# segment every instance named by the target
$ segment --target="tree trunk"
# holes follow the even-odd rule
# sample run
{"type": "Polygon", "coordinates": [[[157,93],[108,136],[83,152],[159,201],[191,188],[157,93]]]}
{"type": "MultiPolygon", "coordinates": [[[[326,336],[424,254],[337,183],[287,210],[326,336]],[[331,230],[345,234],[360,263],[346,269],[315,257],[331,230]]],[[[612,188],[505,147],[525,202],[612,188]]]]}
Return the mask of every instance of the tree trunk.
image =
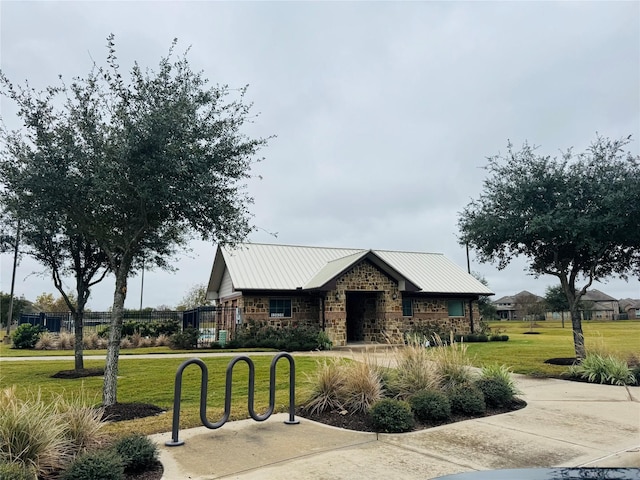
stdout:
{"type": "Polygon", "coordinates": [[[573,335],[574,345],[576,357],[577,361],[581,361],[586,357],[586,353],[584,337],[582,329],[580,313],[578,309],[578,302],[575,302],[571,307],[571,316],[573,335]]]}
{"type": "Polygon", "coordinates": [[[83,322],[84,306],[78,305],[77,311],[73,314],[74,324],[75,343],[74,344],[74,366],[75,370],[80,370],[84,368],[83,357],[83,322]]]}
{"type": "Polygon", "coordinates": [[[116,271],[116,280],[113,305],[111,315],[110,331],[104,376],[103,393],[103,406],[110,406],[117,403],[117,387],[118,365],[124,310],[124,302],[126,297],[127,283],[130,262],[123,261],[116,271]]]}

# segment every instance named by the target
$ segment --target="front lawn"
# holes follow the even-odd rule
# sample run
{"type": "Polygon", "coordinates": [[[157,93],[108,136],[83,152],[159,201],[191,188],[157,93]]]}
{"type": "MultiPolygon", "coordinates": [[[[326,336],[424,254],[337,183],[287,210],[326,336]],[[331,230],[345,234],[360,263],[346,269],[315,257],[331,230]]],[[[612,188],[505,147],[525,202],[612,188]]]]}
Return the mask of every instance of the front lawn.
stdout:
{"type": "MultiPolygon", "coordinates": [[[[538,321],[532,330],[529,322],[519,322],[513,321],[493,322],[489,324],[493,333],[498,331],[509,336],[509,342],[468,343],[468,352],[472,357],[476,366],[480,366],[495,363],[510,366],[515,373],[543,376],[558,376],[567,371],[567,366],[544,364],[545,360],[556,358],[569,358],[575,356],[571,324],[567,319],[563,329],[560,321],[538,321]]],[[[583,321],[583,330],[588,351],[608,352],[625,359],[631,355],[640,353],[637,342],[640,337],[640,321],[623,321],[607,322],[583,321]]]]}

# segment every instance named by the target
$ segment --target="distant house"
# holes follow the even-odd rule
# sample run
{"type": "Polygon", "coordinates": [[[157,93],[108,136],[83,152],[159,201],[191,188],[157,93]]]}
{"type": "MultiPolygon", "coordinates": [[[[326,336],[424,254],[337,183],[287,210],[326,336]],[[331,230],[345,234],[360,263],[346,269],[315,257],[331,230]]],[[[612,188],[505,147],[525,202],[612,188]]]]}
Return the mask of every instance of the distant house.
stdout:
{"type": "Polygon", "coordinates": [[[544,302],[544,298],[525,290],[514,295],[501,297],[491,303],[496,307],[498,318],[504,320],[524,320],[531,315],[539,314],[540,309],[539,305],[544,302]]]}
{"type": "Polygon", "coordinates": [[[581,297],[579,310],[581,311],[583,320],[612,320],[617,319],[620,312],[618,300],[596,289],[593,289],[588,291],[581,297]]]}
{"type": "Polygon", "coordinates": [[[479,319],[477,304],[471,303],[480,296],[493,294],[490,289],[440,254],[393,251],[245,243],[234,249],[217,248],[206,296],[220,306],[236,309],[238,322],[250,320],[263,321],[277,327],[299,324],[316,325],[326,332],[335,345],[344,345],[350,342],[401,342],[405,331],[418,324],[429,324],[442,331],[469,332],[472,319],[479,319]]]}
{"type": "MultiPolygon", "coordinates": [[[[578,308],[581,314],[582,320],[619,320],[620,308],[618,300],[596,289],[593,289],[588,291],[581,297],[578,308]]],[[[570,318],[570,312],[547,312],[547,319],[552,320],[560,319],[563,315],[566,319],[570,318]]]]}
{"type": "Polygon", "coordinates": [[[625,314],[627,319],[631,320],[636,319],[640,319],[640,299],[633,299],[627,298],[619,300],[620,311],[625,314]]]}

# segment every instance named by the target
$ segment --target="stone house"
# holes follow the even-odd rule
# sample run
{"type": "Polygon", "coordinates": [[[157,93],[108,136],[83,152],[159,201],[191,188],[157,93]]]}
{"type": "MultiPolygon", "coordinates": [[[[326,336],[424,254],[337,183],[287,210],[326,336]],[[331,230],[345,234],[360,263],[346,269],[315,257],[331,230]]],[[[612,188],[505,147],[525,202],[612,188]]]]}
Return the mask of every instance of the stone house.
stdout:
{"type": "Polygon", "coordinates": [[[479,316],[476,301],[480,295],[493,295],[490,289],[446,258],[443,254],[245,243],[231,250],[218,246],[207,290],[207,298],[219,306],[236,309],[238,323],[250,320],[267,322],[277,327],[293,324],[314,325],[325,331],[336,347],[355,342],[378,343],[401,343],[405,332],[418,325],[428,324],[436,331],[468,333],[479,316]]]}

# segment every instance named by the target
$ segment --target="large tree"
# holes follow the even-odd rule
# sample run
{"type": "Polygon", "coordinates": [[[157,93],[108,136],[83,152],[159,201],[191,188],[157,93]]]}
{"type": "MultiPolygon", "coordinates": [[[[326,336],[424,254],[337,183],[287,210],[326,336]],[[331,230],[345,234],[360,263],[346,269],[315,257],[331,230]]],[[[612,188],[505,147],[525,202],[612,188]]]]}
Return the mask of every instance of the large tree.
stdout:
{"type": "Polygon", "coordinates": [[[474,247],[481,262],[496,262],[501,270],[515,257],[524,256],[529,260],[529,269],[535,276],[545,274],[556,276],[567,299],[571,316],[576,357],[582,359],[586,355],[579,308],[580,300],[594,281],[615,275],[626,279],[628,275],[640,275],[640,204],[637,200],[637,193],[640,189],[640,158],[626,150],[631,138],[613,140],[599,136],[583,153],[576,154],[570,149],[559,158],[536,154],[535,148],[525,143],[519,151],[509,143],[506,154],[488,158],[487,174],[480,197],[469,203],[459,215],[460,242],[474,247]]]}
{"type": "MultiPolygon", "coordinates": [[[[171,268],[170,259],[178,249],[185,247],[194,234],[224,244],[233,244],[246,238],[251,229],[248,206],[252,201],[244,186],[257,152],[268,140],[263,138],[251,139],[242,130],[253,118],[250,114],[252,104],[245,102],[246,87],[232,90],[226,86],[209,86],[203,75],[192,70],[185,54],[177,57],[174,53],[175,41],[166,57],[161,58],[157,70],[143,70],[136,62],[125,81],[117,61],[113,35],[108,40],[108,53],[105,65],[95,65],[87,75],[49,91],[63,96],[62,116],[72,120],[73,131],[65,141],[69,149],[82,155],[81,188],[73,209],[82,218],[77,223],[84,238],[106,257],[108,268],[116,277],[102,403],[107,406],[117,402],[117,379],[120,342],[128,278],[140,264],[171,268]]],[[[45,96],[47,109],[56,110],[55,103],[45,96]]]]}
{"type": "Polygon", "coordinates": [[[83,328],[84,310],[90,294],[91,287],[103,279],[110,268],[106,256],[83,230],[86,226],[83,199],[93,187],[84,170],[87,149],[76,143],[77,121],[70,112],[55,107],[58,95],[65,93],[65,87],[52,87],[41,93],[27,86],[14,86],[4,74],[0,72],[0,93],[12,99],[19,107],[18,116],[22,123],[22,129],[9,131],[4,128],[0,131],[2,146],[0,153],[0,211],[4,220],[14,219],[19,223],[21,249],[44,265],[50,273],[55,287],[60,293],[74,320],[74,369],[83,369],[83,328]],[[68,287],[63,279],[70,276],[74,279],[74,287],[68,287]]]}

